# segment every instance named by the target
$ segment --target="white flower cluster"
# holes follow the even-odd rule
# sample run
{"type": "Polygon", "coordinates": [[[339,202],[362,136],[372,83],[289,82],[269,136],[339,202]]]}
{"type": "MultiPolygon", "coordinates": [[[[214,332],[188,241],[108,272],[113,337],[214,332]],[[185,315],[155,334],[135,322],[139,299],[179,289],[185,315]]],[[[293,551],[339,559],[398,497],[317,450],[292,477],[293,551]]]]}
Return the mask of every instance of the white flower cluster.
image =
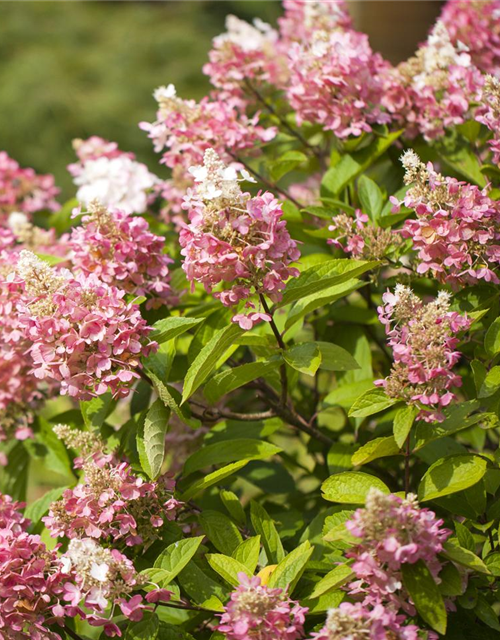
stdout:
{"type": "Polygon", "coordinates": [[[94,200],[98,200],[106,207],[117,208],[127,213],[144,213],[147,207],[148,197],[147,191],[160,182],[154,174],[150,173],[145,165],[130,158],[124,154],[118,157],[110,158],[104,156],[84,162],[80,173],[74,179],[75,184],[79,187],[76,198],[87,207],[94,200]]]}

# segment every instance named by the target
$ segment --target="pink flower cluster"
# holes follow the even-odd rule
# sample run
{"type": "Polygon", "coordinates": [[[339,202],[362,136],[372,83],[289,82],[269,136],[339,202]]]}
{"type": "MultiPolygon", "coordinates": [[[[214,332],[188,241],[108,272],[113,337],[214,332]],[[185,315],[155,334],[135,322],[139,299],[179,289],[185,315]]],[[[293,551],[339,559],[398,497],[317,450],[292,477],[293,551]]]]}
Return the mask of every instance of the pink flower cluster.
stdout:
{"type": "Polygon", "coordinates": [[[480,99],[483,80],[481,73],[473,64],[466,48],[458,44],[454,46],[444,22],[437,22],[425,44],[420,47],[415,56],[402,63],[395,69],[388,69],[385,75],[385,82],[383,104],[396,120],[406,127],[406,137],[414,137],[420,133],[428,140],[443,136],[446,128],[461,124],[471,115],[473,103],[480,99]]]}
{"type": "Polygon", "coordinates": [[[476,2],[469,0],[448,0],[441,13],[441,19],[449,32],[451,40],[456,46],[465,45],[475,65],[483,72],[490,73],[496,76],[500,75],[500,0],[483,0],[476,2]]]}
{"type": "Polygon", "coordinates": [[[62,640],[58,634],[50,630],[50,625],[60,620],[59,601],[67,578],[62,571],[62,566],[55,551],[49,551],[38,535],[31,535],[25,531],[30,522],[25,520],[20,510],[24,505],[13,501],[9,496],[0,495],[0,639],[5,640],[62,640]]]}
{"type": "Polygon", "coordinates": [[[124,303],[125,292],[101,282],[96,276],[79,274],[75,276],[65,271],[57,272],[29,251],[22,251],[17,266],[17,273],[24,286],[25,305],[20,317],[26,339],[31,343],[30,351],[34,375],[39,379],[58,380],[61,384],[61,393],[84,399],[105,393],[109,388],[115,396],[125,397],[129,393],[131,384],[140,376],[134,370],[140,366],[140,356],[147,356],[157,345],[146,338],[150,329],[142,318],[138,305],[124,303]]]}
{"type": "Polygon", "coordinates": [[[181,201],[187,190],[193,184],[192,177],[188,171],[191,166],[201,164],[205,150],[212,148],[227,162],[233,162],[233,156],[243,151],[255,153],[256,147],[273,139],[277,133],[274,127],[264,128],[258,124],[259,114],[248,117],[239,109],[240,102],[238,98],[223,96],[217,99],[204,98],[198,103],[193,100],[184,100],[177,96],[174,85],[157,88],[154,95],[158,103],[157,120],[153,124],[142,122],[140,126],[153,141],[156,153],[164,150],[161,162],[172,170],[172,179],[167,181],[162,191],[165,198],[172,201],[170,207],[172,212],[177,213],[181,210],[181,201]]]}
{"type": "Polygon", "coordinates": [[[230,601],[226,606],[217,630],[225,635],[228,640],[297,640],[303,637],[303,625],[308,609],[300,606],[297,602],[293,601],[280,589],[273,589],[261,584],[261,579],[257,577],[248,577],[244,572],[238,574],[239,585],[236,590],[231,593],[230,601]]]}
{"type": "Polygon", "coordinates": [[[383,124],[391,121],[391,116],[380,108],[383,86],[380,74],[387,65],[379,55],[372,52],[366,35],[350,30],[337,29],[330,32],[315,30],[310,41],[291,43],[288,52],[290,78],[287,89],[287,95],[291,105],[296,111],[298,125],[305,121],[321,124],[326,131],[332,131],[340,138],[345,138],[351,135],[358,136],[364,132],[371,132],[373,123],[383,124]]]}
{"type": "Polygon", "coordinates": [[[203,67],[204,73],[209,76],[212,84],[228,95],[239,97],[248,92],[248,83],[259,86],[264,83],[275,85],[282,84],[286,75],[286,69],[283,55],[278,55],[278,34],[271,26],[256,18],[253,25],[239,19],[235,16],[229,15],[226,19],[226,26],[227,32],[216,37],[213,42],[213,48],[209,55],[210,62],[203,67]]]}
{"type": "Polygon", "coordinates": [[[410,624],[404,625],[407,619],[404,614],[399,614],[391,608],[379,603],[369,605],[359,602],[355,603],[343,602],[337,608],[329,610],[325,626],[317,633],[312,633],[311,640],[388,640],[392,638],[399,640],[420,640],[419,629],[416,625],[410,624]]]}
{"type": "Polygon", "coordinates": [[[0,224],[5,225],[8,215],[13,212],[20,212],[30,215],[38,211],[45,210],[55,211],[60,207],[55,199],[59,192],[54,183],[53,175],[39,175],[31,168],[23,168],[4,151],[0,151],[0,224]]]}
{"type": "Polygon", "coordinates": [[[15,277],[14,271],[17,260],[17,253],[7,250],[0,251],[0,441],[4,441],[13,436],[19,439],[24,439],[33,435],[30,426],[33,410],[37,407],[42,397],[39,380],[31,374],[32,361],[28,352],[30,344],[26,339],[19,321],[19,315],[22,304],[23,289],[15,277]]]}
{"type": "Polygon", "coordinates": [[[176,517],[180,504],[173,496],[175,482],[170,478],[164,476],[156,482],[146,482],[132,473],[130,465],[102,452],[104,444],[100,439],[87,432],[78,432],[64,425],[57,425],[54,429],[57,436],[73,448],[82,450],[83,458],[76,458],[75,467],[83,469],[83,479],[75,488],[65,490],[61,499],[51,504],[49,514],[43,520],[53,537],[65,536],[71,539],[85,537],[100,539],[104,542],[123,543],[127,546],[142,545],[145,549],[158,538],[158,530],[166,520],[172,520],[176,517]]]}
{"type": "Polygon", "coordinates": [[[80,162],[69,164],[68,169],[73,176],[75,184],[79,187],[76,197],[79,201],[88,206],[95,199],[99,200],[103,205],[120,209],[127,213],[144,213],[150,201],[155,199],[155,190],[159,183],[159,179],[148,171],[147,166],[136,161],[133,153],[122,152],[116,143],[94,136],[85,141],[75,139],[74,146],[80,162]]]}
{"type": "Polygon", "coordinates": [[[82,226],[73,228],[69,240],[69,246],[72,251],[72,262],[75,271],[81,271],[86,275],[94,274],[106,284],[118,287],[130,294],[148,297],[147,308],[175,303],[176,299],[169,284],[169,264],[173,262],[163,251],[165,242],[163,237],[153,234],[149,229],[148,223],[143,217],[130,215],[117,209],[108,209],[97,202],[90,202],[87,214],[82,219],[82,226]]]}
{"type": "MultiPolygon", "coordinates": [[[[482,280],[499,284],[500,280],[495,272],[500,262],[500,204],[488,197],[487,189],[481,190],[477,187],[437,173],[430,163],[425,166],[411,149],[405,153],[401,160],[406,171],[405,183],[411,186],[404,199],[404,205],[416,211],[416,220],[406,220],[402,234],[411,238],[420,262],[417,267],[418,273],[424,274],[431,271],[441,282],[445,282],[456,288],[461,285],[474,284],[482,280]]],[[[399,202],[392,200],[396,204],[392,211],[398,211],[399,202]]]]}
{"type": "Polygon", "coordinates": [[[352,29],[352,21],[347,9],[346,1],[342,0],[330,0],[326,2],[322,0],[283,0],[284,15],[278,19],[281,37],[287,44],[296,41],[308,42],[315,31],[324,31],[329,32],[339,28],[352,29]]]}
{"type": "Polygon", "coordinates": [[[397,284],[394,293],[386,292],[383,296],[384,305],[378,308],[379,319],[385,325],[389,345],[393,348],[394,362],[390,375],[386,379],[377,381],[390,397],[401,399],[420,408],[419,418],[428,421],[441,421],[445,418],[441,410],[450,404],[456,397],[450,388],[462,386],[462,378],[451,370],[459,360],[462,354],[455,350],[459,341],[456,334],[469,328],[471,321],[458,313],[449,311],[450,301],[449,293],[440,292],[434,301],[425,304],[407,287],[397,284]]]}
{"type": "Polygon", "coordinates": [[[327,240],[328,244],[340,249],[356,258],[371,260],[381,260],[389,254],[393,254],[402,243],[402,239],[399,231],[394,231],[369,224],[369,217],[358,209],[355,213],[355,218],[343,213],[332,218],[332,224],[327,228],[334,233],[335,237],[327,240]]]}
{"type": "MultiPolygon", "coordinates": [[[[234,306],[245,299],[247,309],[252,309],[251,313],[234,315],[233,321],[239,322],[241,327],[248,330],[258,321],[271,319],[267,314],[254,311],[255,307],[250,297],[266,295],[275,302],[279,301],[287,279],[298,275],[297,269],[290,267],[290,263],[297,260],[300,255],[295,242],[291,239],[282,216],[281,206],[271,193],[266,192],[253,197],[241,191],[236,171],[224,165],[214,150],[206,150],[204,158],[204,166],[191,168],[196,182],[196,188],[186,198],[185,206],[189,211],[190,223],[181,229],[179,240],[184,258],[183,267],[189,281],[202,283],[209,293],[217,284],[226,283],[226,288],[213,294],[226,306],[234,306]]],[[[244,179],[252,179],[245,172],[244,179]]]]}
{"type": "Polygon", "coordinates": [[[415,496],[410,494],[404,499],[392,494],[386,495],[373,487],[367,496],[365,508],[357,510],[346,524],[347,530],[361,541],[346,554],[355,560],[351,566],[358,580],[348,585],[350,595],[365,594],[365,604],[375,605],[380,602],[388,602],[407,611],[411,615],[415,615],[415,610],[408,598],[398,594],[403,588],[401,574],[401,566],[406,563],[413,564],[420,560],[424,561],[435,578],[438,578],[442,565],[437,556],[442,550],[443,544],[452,532],[442,527],[443,521],[437,518],[433,512],[419,507],[415,496]]]}
{"type": "Polygon", "coordinates": [[[492,75],[486,75],[485,80],[481,103],[475,113],[475,119],[486,126],[493,134],[492,138],[487,142],[493,154],[493,162],[500,165],[500,80],[492,75]]]}

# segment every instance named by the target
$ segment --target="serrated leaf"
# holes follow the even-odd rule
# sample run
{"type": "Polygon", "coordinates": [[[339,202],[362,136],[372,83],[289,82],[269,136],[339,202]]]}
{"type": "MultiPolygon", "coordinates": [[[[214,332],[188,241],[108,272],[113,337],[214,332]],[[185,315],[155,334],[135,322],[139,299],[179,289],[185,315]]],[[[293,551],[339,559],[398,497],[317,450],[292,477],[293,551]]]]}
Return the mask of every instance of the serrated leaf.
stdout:
{"type": "Polygon", "coordinates": [[[153,480],[157,478],[160,474],[164,459],[165,451],[165,437],[167,432],[170,415],[170,411],[164,404],[161,399],[158,398],[149,409],[145,417],[142,433],[142,440],[144,447],[144,453],[145,459],[141,458],[141,464],[146,474],[153,480]]]}
{"type": "Polygon", "coordinates": [[[309,342],[292,346],[292,347],[283,352],[283,357],[288,364],[297,371],[313,376],[321,365],[321,353],[317,345],[313,342],[309,342]]]}
{"type": "Polygon", "coordinates": [[[231,555],[235,550],[243,541],[241,534],[235,524],[225,514],[212,510],[204,510],[199,516],[199,522],[209,539],[218,551],[226,555],[231,555]]]}
{"type": "Polygon", "coordinates": [[[201,350],[192,363],[188,370],[185,378],[181,404],[183,404],[203,383],[212,372],[224,354],[233,344],[236,339],[241,336],[244,332],[237,324],[233,323],[217,331],[212,338],[201,350]]]}
{"type": "Polygon", "coordinates": [[[486,472],[487,466],[486,460],[478,455],[470,454],[459,454],[445,457],[438,460],[426,471],[418,487],[418,497],[419,501],[426,501],[449,495],[468,488],[479,482],[486,472]]]}
{"type": "Polygon", "coordinates": [[[205,318],[179,317],[170,317],[159,320],[153,324],[153,330],[150,336],[150,338],[160,344],[173,339],[199,324],[205,320],[205,318]]]}
{"type": "Polygon", "coordinates": [[[233,463],[223,467],[197,480],[181,495],[180,500],[184,502],[188,501],[200,492],[213,485],[225,479],[248,464],[249,460],[245,459],[233,463]]]}
{"type": "Polygon", "coordinates": [[[277,564],[284,558],[285,554],[283,546],[275,525],[272,519],[262,505],[252,500],[250,504],[250,516],[252,525],[255,531],[261,538],[269,562],[277,564]]]}
{"type": "Polygon", "coordinates": [[[364,445],[353,454],[352,459],[352,465],[357,466],[367,464],[372,461],[379,458],[397,455],[400,453],[400,448],[396,443],[394,437],[390,436],[373,439],[364,445]]]}
{"type": "Polygon", "coordinates": [[[403,447],[410,432],[416,417],[418,414],[418,409],[411,405],[410,405],[398,410],[394,418],[393,428],[394,440],[399,448],[403,447]]]}
{"type": "Polygon", "coordinates": [[[364,393],[355,401],[350,410],[348,415],[351,417],[367,417],[375,414],[397,404],[400,400],[388,397],[383,389],[377,388],[368,390],[364,393]]]}
{"type": "Polygon", "coordinates": [[[225,463],[235,462],[239,460],[252,460],[269,458],[281,452],[281,448],[262,440],[250,439],[233,439],[228,441],[218,442],[210,445],[206,445],[191,455],[184,464],[183,475],[187,476],[194,472],[210,466],[225,463]]]}
{"type": "Polygon", "coordinates": [[[404,585],[412,599],[418,612],[425,622],[433,629],[442,635],[446,632],[447,620],[447,614],[443,599],[436,583],[425,563],[420,559],[415,564],[403,563],[401,566],[404,585]]]}
{"type": "Polygon", "coordinates": [[[361,261],[349,259],[332,259],[310,267],[305,270],[296,278],[291,279],[287,284],[282,300],[277,306],[281,307],[300,299],[318,293],[335,285],[339,285],[360,275],[376,267],[379,263],[376,261],[361,261]]]}
{"type": "Polygon", "coordinates": [[[333,569],[318,582],[316,583],[312,592],[308,598],[316,598],[334,589],[341,587],[355,575],[351,567],[347,564],[340,564],[333,569]]]}
{"type": "Polygon", "coordinates": [[[331,476],[322,484],[321,488],[324,499],[333,502],[348,504],[364,504],[367,495],[372,486],[386,494],[390,493],[388,488],[378,477],[357,471],[348,471],[331,476]]]}
{"type": "Polygon", "coordinates": [[[249,538],[244,541],[233,551],[232,556],[236,560],[247,567],[251,574],[253,574],[257,566],[260,553],[260,534],[249,538]]]}
{"type": "Polygon", "coordinates": [[[292,594],[295,587],[301,577],[306,565],[314,550],[309,541],[306,541],[295,549],[279,562],[277,566],[270,576],[268,584],[270,588],[281,588],[289,594],[292,594]]]}
{"type": "Polygon", "coordinates": [[[248,576],[251,576],[252,574],[247,567],[233,558],[222,554],[207,554],[206,558],[212,569],[231,585],[235,587],[239,585],[238,574],[242,572],[248,576]]]}
{"type": "Polygon", "coordinates": [[[209,403],[214,404],[223,396],[260,377],[264,377],[270,372],[276,369],[282,361],[281,356],[276,356],[268,360],[248,363],[229,369],[218,374],[211,379],[204,387],[203,392],[209,403]]]}

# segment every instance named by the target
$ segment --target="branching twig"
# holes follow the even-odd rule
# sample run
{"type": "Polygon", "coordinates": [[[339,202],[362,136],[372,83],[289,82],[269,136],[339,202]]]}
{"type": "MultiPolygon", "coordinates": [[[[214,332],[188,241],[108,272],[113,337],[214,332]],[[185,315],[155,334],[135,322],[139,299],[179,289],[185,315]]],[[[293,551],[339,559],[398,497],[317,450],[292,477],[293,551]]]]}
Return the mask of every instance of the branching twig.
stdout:
{"type": "Polygon", "coordinates": [[[295,205],[297,208],[302,209],[303,205],[294,198],[284,189],[275,184],[272,183],[254,169],[247,163],[235,154],[228,150],[227,153],[237,162],[243,165],[248,171],[254,175],[254,177],[267,187],[268,189],[276,191],[279,193],[295,205]]]}

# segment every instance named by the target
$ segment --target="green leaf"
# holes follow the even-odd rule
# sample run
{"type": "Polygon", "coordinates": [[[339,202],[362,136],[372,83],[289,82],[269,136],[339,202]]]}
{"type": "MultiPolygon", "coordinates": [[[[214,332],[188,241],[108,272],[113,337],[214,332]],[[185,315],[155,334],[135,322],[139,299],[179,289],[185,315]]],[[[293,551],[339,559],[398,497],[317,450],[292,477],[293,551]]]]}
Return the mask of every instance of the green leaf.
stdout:
{"type": "Polygon", "coordinates": [[[180,500],[185,502],[191,499],[200,492],[213,485],[223,480],[242,468],[250,461],[246,458],[223,467],[197,480],[181,495],[180,500]]]}
{"type": "Polygon", "coordinates": [[[31,520],[33,524],[38,524],[43,516],[47,514],[51,504],[59,499],[68,487],[57,487],[50,490],[38,499],[26,507],[24,514],[27,519],[31,520]]]}
{"type": "Polygon", "coordinates": [[[308,598],[316,598],[332,590],[340,587],[350,580],[354,575],[352,568],[347,564],[340,564],[333,569],[318,582],[316,583],[312,592],[308,598]]]}
{"type": "Polygon", "coordinates": [[[417,450],[429,443],[471,426],[485,419],[486,414],[476,414],[467,418],[471,412],[477,409],[480,405],[478,401],[469,401],[463,403],[457,404],[449,408],[445,409],[445,420],[440,423],[434,423],[418,422],[415,429],[415,438],[413,444],[413,449],[417,450]]]}
{"type": "Polygon", "coordinates": [[[304,569],[314,550],[309,541],[306,541],[281,560],[271,575],[268,584],[270,588],[281,588],[289,594],[291,594],[303,573],[304,569]]]}
{"type": "Polygon", "coordinates": [[[329,477],[321,486],[323,498],[329,501],[348,504],[364,504],[367,495],[372,486],[386,494],[390,493],[388,487],[377,477],[358,471],[347,471],[329,477]]]}
{"type": "Polygon", "coordinates": [[[491,324],[486,333],[484,343],[485,349],[489,356],[493,357],[500,353],[500,318],[496,318],[492,324],[491,324]]]}
{"type": "Polygon", "coordinates": [[[220,554],[207,554],[206,558],[213,570],[231,585],[235,587],[239,585],[238,573],[242,572],[249,576],[253,575],[245,565],[231,557],[220,554]]]}
{"type": "Polygon", "coordinates": [[[365,175],[362,175],[358,181],[358,195],[364,212],[367,213],[372,221],[376,221],[379,217],[382,210],[383,202],[382,192],[376,183],[365,175]]]}
{"type": "Polygon", "coordinates": [[[350,353],[338,345],[328,342],[316,341],[314,344],[318,346],[321,356],[320,369],[331,371],[347,371],[360,369],[359,365],[350,353]]]}
{"type": "Polygon", "coordinates": [[[199,324],[205,320],[204,318],[180,317],[170,317],[159,320],[153,324],[153,330],[150,336],[150,338],[160,344],[173,339],[199,324]]]}
{"type": "Polygon", "coordinates": [[[89,428],[98,428],[102,426],[113,405],[112,393],[108,392],[106,393],[95,397],[88,401],[80,401],[80,408],[85,425],[89,428]]]}
{"type": "Polygon", "coordinates": [[[474,612],[480,620],[493,629],[500,632],[500,624],[497,615],[494,610],[491,606],[487,601],[483,594],[478,594],[478,599],[476,607],[474,608],[474,612]]]}
{"type": "Polygon", "coordinates": [[[196,561],[188,563],[184,569],[178,575],[177,580],[184,591],[197,603],[201,605],[207,601],[214,602],[214,597],[220,600],[225,600],[227,591],[226,587],[222,585],[208,575],[197,565],[196,561]]]}
{"type": "Polygon", "coordinates": [[[314,375],[318,369],[321,363],[321,353],[317,345],[313,341],[292,346],[283,353],[283,356],[285,360],[290,366],[296,370],[309,375],[314,375]]]}
{"type": "Polygon", "coordinates": [[[351,279],[340,284],[331,286],[320,292],[309,295],[303,297],[295,303],[288,314],[285,324],[285,329],[288,330],[303,317],[314,310],[319,309],[331,304],[335,301],[348,295],[353,291],[367,284],[368,283],[355,279],[351,279]]]}
{"type": "Polygon", "coordinates": [[[478,395],[479,398],[485,398],[490,396],[494,394],[500,387],[500,366],[494,366],[487,373],[478,395]]]}
{"type": "Polygon", "coordinates": [[[233,323],[217,331],[212,338],[201,350],[189,368],[185,378],[181,405],[194,393],[212,372],[215,368],[218,362],[238,337],[240,337],[244,332],[237,324],[233,323]]]}
{"type": "Polygon", "coordinates": [[[400,448],[396,443],[394,437],[390,436],[388,437],[384,437],[376,438],[363,446],[354,453],[352,457],[352,464],[355,466],[366,464],[378,458],[398,455],[400,452],[400,448]]]}
{"type": "Polygon", "coordinates": [[[194,472],[205,468],[214,465],[233,462],[241,460],[251,460],[269,458],[281,452],[282,449],[263,440],[249,439],[233,439],[225,441],[203,446],[188,458],[184,464],[183,475],[187,476],[194,472]]]}
{"type": "Polygon", "coordinates": [[[440,582],[439,587],[440,591],[443,596],[454,597],[461,596],[464,590],[462,576],[456,566],[452,563],[448,562],[443,567],[439,573],[440,582]]]}
{"type": "Polygon", "coordinates": [[[293,150],[287,152],[280,157],[276,162],[272,164],[271,171],[271,175],[274,181],[278,181],[285,175],[301,164],[308,161],[308,157],[302,152],[293,150]]]}
{"type": "Polygon", "coordinates": [[[398,131],[385,136],[377,136],[372,143],[360,150],[354,152],[350,155],[344,155],[336,165],[327,170],[323,178],[321,186],[323,193],[335,197],[355,178],[362,173],[382,155],[395,140],[401,136],[402,131],[398,131]]]}
{"type": "Polygon", "coordinates": [[[202,424],[199,420],[192,418],[187,407],[183,407],[179,406],[178,398],[180,398],[180,395],[177,390],[164,384],[153,372],[148,371],[148,375],[153,383],[154,388],[159,397],[162,401],[182,422],[195,429],[199,428],[202,424]]]}
{"type": "Polygon", "coordinates": [[[220,491],[220,496],[223,503],[230,515],[240,526],[244,527],[246,524],[246,517],[245,512],[238,497],[234,492],[224,489],[220,491]]]}
{"type": "Polygon", "coordinates": [[[470,454],[459,454],[445,457],[438,460],[426,471],[418,487],[418,497],[419,501],[426,501],[431,500],[458,492],[468,488],[479,482],[486,472],[487,465],[487,461],[478,455],[470,454]]]}
{"type": "Polygon", "coordinates": [[[260,534],[249,538],[242,542],[232,553],[232,557],[242,564],[246,566],[251,574],[253,574],[257,566],[260,553],[260,534]]]}
{"type": "Polygon", "coordinates": [[[231,519],[222,513],[211,510],[204,510],[199,517],[199,521],[208,538],[213,544],[217,550],[226,555],[231,555],[235,550],[243,541],[242,537],[238,529],[231,519]]]}
{"type": "Polygon", "coordinates": [[[255,531],[261,538],[269,562],[277,564],[284,558],[285,554],[283,546],[275,525],[272,519],[262,505],[253,500],[250,502],[250,516],[252,525],[255,531]]]}
{"type": "Polygon", "coordinates": [[[129,622],[125,633],[124,640],[156,640],[158,637],[160,625],[158,617],[156,613],[145,611],[142,619],[137,622],[129,622]]]}
{"type": "Polygon", "coordinates": [[[475,571],[486,574],[491,574],[485,563],[476,555],[472,552],[461,547],[456,539],[448,539],[443,545],[443,549],[441,553],[445,558],[475,571]]]}
{"type": "Polygon", "coordinates": [[[399,448],[403,447],[410,432],[415,419],[418,414],[418,409],[413,406],[410,405],[398,410],[394,418],[393,429],[394,439],[399,448]]]}
{"type": "Polygon", "coordinates": [[[363,261],[348,259],[332,259],[320,263],[305,270],[296,278],[291,279],[287,284],[282,300],[276,307],[281,307],[300,299],[323,291],[335,285],[339,285],[356,277],[376,267],[379,263],[376,261],[363,261]]]}
{"type": "Polygon", "coordinates": [[[446,631],[447,621],[447,615],[443,599],[438,587],[425,563],[421,560],[413,564],[406,563],[401,566],[404,585],[412,599],[419,614],[430,627],[439,633],[444,635],[446,631]]]}
{"type": "Polygon", "coordinates": [[[203,392],[209,403],[214,404],[223,396],[260,377],[264,377],[279,366],[282,361],[281,356],[276,356],[271,359],[244,364],[237,367],[231,368],[216,375],[205,385],[203,392]]]}
{"type": "Polygon", "coordinates": [[[60,257],[53,255],[41,253],[35,253],[36,256],[41,260],[45,262],[51,266],[55,266],[67,260],[67,257],[60,257]]]}
{"type": "Polygon", "coordinates": [[[167,432],[170,415],[170,410],[164,404],[162,400],[158,398],[149,409],[145,417],[144,423],[140,440],[140,446],[138,442],[139,455],[141,460],[141,465],[146,474],[153,480],[157,478],[160,474],[164,459],[165,449],[165,436],[167,432]],[[144,455],[142,457],[142,446],[144,455]]]}
{"type": "Polygon", "coordinates": [[[168,584],[180,573],[193,557],[196,553],[204,537],[204,535],[192,538],[186,538],[173,543],[166,548],[156,559],[154,563],[154,568],[146,571],[153,572],[160,570],[156,573],[164,585],[168,584]]]}
{"type": "Polygon", "coordinates": [[[367,417],[380,412],[398,403],[399,399],[389,398],[383,389],[377,388],[373,388],[362,394],[353,404],[349,412],[349,417],[367,417]]]}

